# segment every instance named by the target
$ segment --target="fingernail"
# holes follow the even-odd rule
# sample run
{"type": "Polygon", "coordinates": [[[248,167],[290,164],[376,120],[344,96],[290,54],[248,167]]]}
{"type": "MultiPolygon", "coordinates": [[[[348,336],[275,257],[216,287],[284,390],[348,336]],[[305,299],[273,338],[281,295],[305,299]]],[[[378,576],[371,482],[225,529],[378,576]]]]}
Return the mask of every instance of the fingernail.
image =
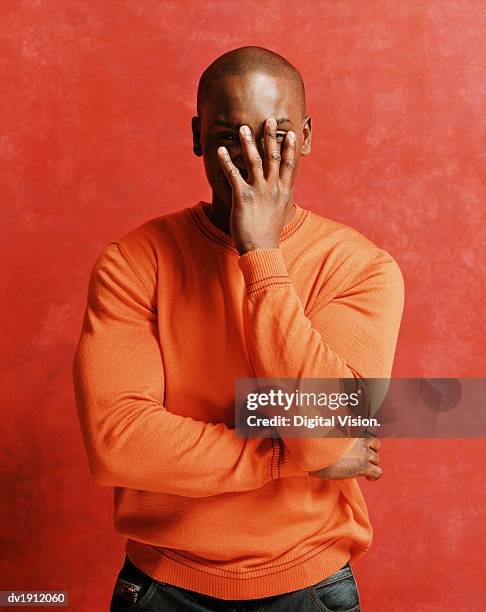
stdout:
{"type": "Polygon", "coordinates": [[[294,132],[293,131],[289,131],[288,134],[288,136],[291,142],[295,142],[296,136],[294,132]]]}
{"type": "Polygon", "coordinates": [[[248,126],[244,125],[240,127],[243,134],[248,135],[250,134],[250,130],[248,126]]]}

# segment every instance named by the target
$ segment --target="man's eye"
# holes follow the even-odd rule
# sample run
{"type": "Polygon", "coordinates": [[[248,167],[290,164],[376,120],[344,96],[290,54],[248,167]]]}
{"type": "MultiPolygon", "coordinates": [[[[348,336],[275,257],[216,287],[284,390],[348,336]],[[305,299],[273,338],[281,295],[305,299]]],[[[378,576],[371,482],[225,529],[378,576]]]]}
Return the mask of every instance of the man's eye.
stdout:
{"type": "Polygon", "coordinates": [[[227,140],[239,140],[239,139],[238,135],[231,133],[227,133],[225,134],[220,134],[219,137],[220,139],[227,140]]]}

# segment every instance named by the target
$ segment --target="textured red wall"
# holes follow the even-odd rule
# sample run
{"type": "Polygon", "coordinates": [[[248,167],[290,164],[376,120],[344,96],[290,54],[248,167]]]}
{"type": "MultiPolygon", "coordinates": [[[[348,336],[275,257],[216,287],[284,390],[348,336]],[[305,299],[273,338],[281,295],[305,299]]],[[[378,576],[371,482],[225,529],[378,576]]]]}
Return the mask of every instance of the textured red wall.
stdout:
{"type": "MultiPolygon", "coordinates": [[[[199,75],[211,60],[229,49],[248,44],[264,46],[283,54],[302,71],[314,130],[312,154],[302,161],[294,199],[301,205],[354,226],[397,257],[406,281],[406,305],[394,376],[478,377],[484,374],[484,254],[486,42],[484,1],[449,0],[286,2],[282,0],[187,2],[133,1],[0,0],[0,162],[2,213],[1,233],[3,312],[2,456],[1,589],[69,589],[72,611],[106,611],[113,583],[123,557],[123,543],[112,528],[112,491],[92,484],[79,432],[71,382],[71,359],[80,328],[90,268],[105,243],[148,219],[210,197],[201,159],[193,156],[190,125],[199,75]]],[[[384,440],[382,454],[385,476],[377,483],[362,482],[375,529],[373,550],[356,566],[365,611],[477,611],[485,607],[484,573],[485,485],[481,473],[486,459],[483,440],[384,440]]]]}

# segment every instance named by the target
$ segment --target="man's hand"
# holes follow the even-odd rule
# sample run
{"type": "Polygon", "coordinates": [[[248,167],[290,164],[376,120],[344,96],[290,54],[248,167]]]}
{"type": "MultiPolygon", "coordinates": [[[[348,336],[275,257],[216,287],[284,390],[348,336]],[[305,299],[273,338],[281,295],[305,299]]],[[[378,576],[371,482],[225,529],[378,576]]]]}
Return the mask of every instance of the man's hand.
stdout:
{"type": "Polygon", "coordinates": [[[356,442],[347,454],[342,457],[339,461],[323,469],[315,471],[309,473],[309,475],[327,479],[340,479],[353,478],[363,476],[369,480],[377,480],[383,475],[383,470],[378,466],[380,459],[378,451],[381,446],[381,442],[376,438],[370,436],[365,438],[358,438],[356,442]]]}
{"type": "Polygon", "coordinates": [[[230,225],[231,233],[240,255],[258,248],[275,248],[279,246],[280,235],[292,199],[292,188],[296,165],[295,160],[295,133],[290,131],[286,134],[282,156],[277,138],[277,124],[275,118],[271,117],[266,120],[264,128],[264,157],[265,167],[254,141],[250,128],[246,126],[240,126],[240,137],[248,171],[247,182],[243,179],[238,168],[234,165],[226,148],[219,146],[218,153],[219,160],[232,189],[232,205],[230,225]]]}

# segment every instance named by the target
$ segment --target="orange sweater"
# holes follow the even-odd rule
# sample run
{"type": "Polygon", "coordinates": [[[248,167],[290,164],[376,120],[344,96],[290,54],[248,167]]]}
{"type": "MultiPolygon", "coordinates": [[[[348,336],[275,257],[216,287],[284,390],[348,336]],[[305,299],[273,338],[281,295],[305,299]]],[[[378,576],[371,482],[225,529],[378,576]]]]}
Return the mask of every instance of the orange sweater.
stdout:
{"type": "Polygon", "coordinates": [[[255,250],[240,257],[231,238],[210,223],[200,202],[195,206],[150,220],[105,247],[92,268],[83,326],[73,362],[74,385],[81,427],[93,478],[101,485],[115,487],[115,527],[127,540],[126,553],[135,565],[155,579],[222,599],[250,599],[270,596],[308,587],[362,556],[371,545],[372,533],[367,508],[356,479],[322,480],[307,474],[335,462],[355,443],[355,439],[287,438],[281,446],[273,438],[239,438],[234,431],[234,378],[273,378],[390,377],[403,306],[403,279],[396,261],[357,231],[296,205],[293,218],[282,230],[280,248],[255,250]]]}

